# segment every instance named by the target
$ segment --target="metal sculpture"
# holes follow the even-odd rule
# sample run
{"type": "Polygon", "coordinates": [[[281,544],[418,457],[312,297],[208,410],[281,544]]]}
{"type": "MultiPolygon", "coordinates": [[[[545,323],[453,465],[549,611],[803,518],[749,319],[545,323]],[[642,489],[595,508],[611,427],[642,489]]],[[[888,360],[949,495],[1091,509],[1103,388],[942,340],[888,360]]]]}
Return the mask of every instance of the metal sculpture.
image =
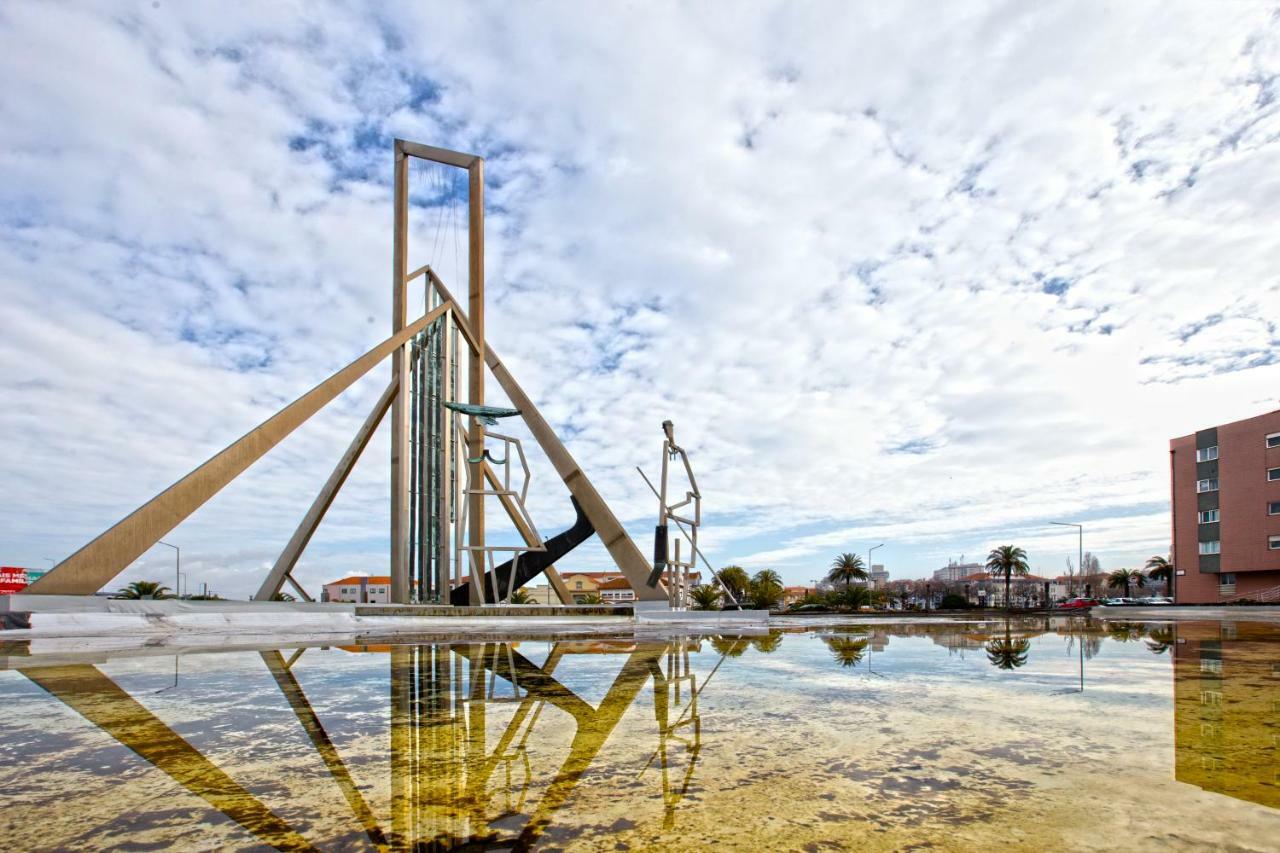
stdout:
{"type": "MultiPolygon", "coordinates": [[[[483,578],[491,579],[491,598],[506,598],[528,575],[517,567],[485,567],[497,549],[486,541],[485,498],[495,497],[525,541],[511,563],[533,559],[546,548],[523,505],[524,493],[500,484],[493,467],[497,458],[486,446],[486,416],[496,410],[485,405],[486,366],[514,408],[502,413],[520,416],[568,489],[580,519],[559,538],[560,557],[583,539],[583,515],[641,600],[666,600],[669,595],[657,576],[651,579],[645,558],[540,412],[485,340],[483,158],[397,139],[394,144],[393,335],[245,435],[53,568],[25,591],[34,594],[91,594],[100,589],[246,469],[381,361],[391,358],[391,379],[258,589],[257,600],[275,598],[286,581],[310,599],[291,572],[382,419],[391,414],[391,596],[393,603],[456,602],[455,590],[466,586],[468,604],[485,602],[483,578]],[[409,163],[414,158],[466,170],[468,177],[468,293],[465,313],[430,265],[408,272],[409,163]],[[425,314],[408,321],[409,291],[421,278],[425,314]],[[465,384],[459,367],[466,360],[465,384]]],[[[549,560],[536,560],[564,604],[569,602],[567,590],[549,560]]],[[[509,460],[513,439],[495,435],[507,448],[501,459],[509,460]]],[[[513,450],[524,459],[518,441],[513,450]]]]}

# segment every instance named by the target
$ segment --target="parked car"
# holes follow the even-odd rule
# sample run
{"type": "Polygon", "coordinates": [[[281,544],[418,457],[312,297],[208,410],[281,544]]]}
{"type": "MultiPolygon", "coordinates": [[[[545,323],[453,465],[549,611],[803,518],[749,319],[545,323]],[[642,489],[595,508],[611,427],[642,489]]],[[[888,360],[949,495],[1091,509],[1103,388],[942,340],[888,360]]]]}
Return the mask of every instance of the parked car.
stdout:
{"type": "Polygon", "coordinates": [[[1101,603],[1098,599],[1094,598],[1076,597],[1056,605],[1056,609],[1086,609],[1097,606],[1101,603]]]}
{"type": "Polygon", "coordinates": [[[1123,597],[1113,597],[1102,600],[1106,606],[1123,606],[1131,604],[1135,602],[1134,599],[1123,597]]]}
{"type": "Polygon", "coordinates": [[[1148,598],[1136,600],[1134,603],[1145,605],[1171,605],[1174,603],[1172,599],[1166,596],[1153,596],[1148,598]]]}

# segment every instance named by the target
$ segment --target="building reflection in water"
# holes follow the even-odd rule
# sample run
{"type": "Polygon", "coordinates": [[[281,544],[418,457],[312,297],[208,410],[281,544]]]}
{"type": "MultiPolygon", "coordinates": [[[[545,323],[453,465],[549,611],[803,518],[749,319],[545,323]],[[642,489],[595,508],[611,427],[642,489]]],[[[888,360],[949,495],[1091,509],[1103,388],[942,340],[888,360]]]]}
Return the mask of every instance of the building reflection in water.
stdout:
{"type": "Polygon", "coordinates": [[[1256,623],[1200,622],[1177,624],[1174,635],[1175,778],[1213,792],[1280,809],[1280,644],[1274,627],[1256,623]]]}
{"type": "MultiPolygon", "coordinates": [[[[569,641],[554,643],[540,667],[507,642],[352,647],[347,650],[390,655],[391,812],[389,826],[379,821],[291,670],[303,651],[286,658],[279,650],[259,654],[373,849],[448,849],[475,845],[526,848],[533,845],[574,791],[623,716],[650,685],[655,749],[639,775],[661,786],[666,829],[675,826],[676,811],[693,778],[702,742],[698,696],[727,656],[749,641],[734,637],[709,672],[699,676],[690,665],[690,653],[701,649],[699,638],[681,638],[667,642],[569,641]],[[585,654],[618,656],[622,664],[602,700],[593,706],[555,677],[566,657],[585,654]],[[566,714],[573,731],[565,757],[532,802],[530,796],[533,775],[529,746],[540,725],[563,728],[566,716],[543,713],[550,707],[566,714]],[[486,715],[508,702],[516,707],[495,741],[486,722],[486,715]]],[[[98,669],[90,664],[20,667],[25,676],[269,846],[284,850],[315,850],[310,841],[98,669]]]]}

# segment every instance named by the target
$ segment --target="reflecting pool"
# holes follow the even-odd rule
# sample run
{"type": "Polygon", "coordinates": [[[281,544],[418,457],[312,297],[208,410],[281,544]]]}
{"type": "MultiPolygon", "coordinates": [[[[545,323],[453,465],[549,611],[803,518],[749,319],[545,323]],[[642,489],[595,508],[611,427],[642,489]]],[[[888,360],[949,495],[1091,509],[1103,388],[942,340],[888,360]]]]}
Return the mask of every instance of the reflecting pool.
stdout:
{"type": "Polygon", "coordinates": [[[1205,849],[1276,849],[1280,844],[1280,629],[1248,622],[1117,623],[1055,617],[1028,622],[795,622],[755,636],[691,635],[393,643],[175,654],[162,650],[49,654],[14,643],[1,648],[0,784],[8,849],[707,849],[1205,849]]]}

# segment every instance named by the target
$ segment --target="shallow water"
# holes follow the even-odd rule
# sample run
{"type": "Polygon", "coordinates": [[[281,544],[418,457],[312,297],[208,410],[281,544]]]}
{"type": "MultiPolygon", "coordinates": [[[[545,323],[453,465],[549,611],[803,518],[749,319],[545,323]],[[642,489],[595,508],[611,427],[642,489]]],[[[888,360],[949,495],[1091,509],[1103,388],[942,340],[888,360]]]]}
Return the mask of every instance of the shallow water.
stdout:
{"type": "Polygon", "coordinates": [[[171,656],[122,653],[44,663],[11,646],[0,676],[0,775],[7,849],[368,849],[372,848],[759,849],[1277,849],[1280,845],[1280,629],[1255,623],[1109,624],[1066,618],[1008,623],[799,623],[759,637],[700,636],[354,646],[171,656]]]}

